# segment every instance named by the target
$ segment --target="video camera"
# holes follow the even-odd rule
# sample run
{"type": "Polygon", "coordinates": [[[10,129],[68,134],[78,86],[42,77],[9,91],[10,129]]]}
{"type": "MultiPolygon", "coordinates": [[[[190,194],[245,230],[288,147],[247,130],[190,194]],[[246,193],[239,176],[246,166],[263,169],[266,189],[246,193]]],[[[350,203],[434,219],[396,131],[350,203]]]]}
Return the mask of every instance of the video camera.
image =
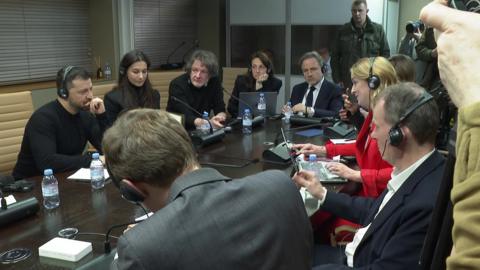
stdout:
{"type": "Polygon", "coordinates": [[[423,22],[419,20],[415,20],[417,21],[409,21],[406,25],[406,29],[407,33],[412,33],[420,31],[418,30],[423,31],[425,27],[425,26],[423,22]]]}

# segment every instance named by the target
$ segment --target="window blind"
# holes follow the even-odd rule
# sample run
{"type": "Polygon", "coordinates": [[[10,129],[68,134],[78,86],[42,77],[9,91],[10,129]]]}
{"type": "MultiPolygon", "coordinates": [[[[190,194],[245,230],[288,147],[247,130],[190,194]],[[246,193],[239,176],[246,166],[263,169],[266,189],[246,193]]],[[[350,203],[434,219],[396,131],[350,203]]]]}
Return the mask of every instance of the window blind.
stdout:
{"type": "Polygon", "coordinates": [[[66,65],[76,65],[92,70],[93,62],[89,55],[91,43],[89,31],[89,18],[88,1],[80,0],[0,0],[0,85],[5,85],[50,80],[55,79],[56,73],[60,68],[66,65]]]}
{"type": "Polygon", "coordinates": [[[196,11],[196,0],[134,0],[134,45],[136,49],[141,49],[148,55],[151,60],[153,68],[157,68],[162,64],[166,63],[168,55],[172,53],[175,48],[185,41],[185,44],[176,51],[170,58],[170,63],[178,62],[182,62],[185,55],[195,45],[196,35],[196,22],[197,18],[196,11]]]}

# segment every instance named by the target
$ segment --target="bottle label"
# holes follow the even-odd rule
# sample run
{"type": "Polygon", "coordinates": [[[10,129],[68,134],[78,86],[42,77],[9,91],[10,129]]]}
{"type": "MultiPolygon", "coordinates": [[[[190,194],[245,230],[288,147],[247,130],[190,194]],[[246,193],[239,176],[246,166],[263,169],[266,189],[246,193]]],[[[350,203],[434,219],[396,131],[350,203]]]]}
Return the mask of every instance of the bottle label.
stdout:
{"type": "Polygon", "coordinates": [[[243,120],[242,123],[243,126],[251,126],[252,125],[252,121],[249,119],[247,120],[243,120]]]}
{"type": "Polygon", "coordinates": [[[42,187],[42,193],[44,197],[54,196],[58,195],[58,186],[56,185],[52,185],[50,186],[42,187]]]}

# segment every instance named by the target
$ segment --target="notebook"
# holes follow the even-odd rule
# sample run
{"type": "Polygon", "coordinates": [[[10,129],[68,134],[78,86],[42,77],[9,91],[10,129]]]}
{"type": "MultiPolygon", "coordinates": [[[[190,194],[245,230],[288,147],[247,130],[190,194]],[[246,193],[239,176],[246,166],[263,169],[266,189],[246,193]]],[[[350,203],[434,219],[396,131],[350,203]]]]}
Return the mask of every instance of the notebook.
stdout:
{"type": "Polygon", "coordinates": [[[321,183],[344,183],[348,181],[348,180],[340,177],[330,172],[326,167],[327,162],[323,161],[312,162],[302,161],[298,163],[298,165],[300,170],[305,170],[314,171],[321,183]],[[313,168],[311,167],[313,164],[313,168]]]}
{"type": "Polygon", "coordinates": [[[240,92],[239,99],[242,101],[239,101],[239,107],[238,116],[242,116],[245,109],[253,110],[253,115],[256,116],[260,115],[258,111],[258,102],[260,93],[263,93],[265,98],[266,104],[266,116],[272,116],[276,115],[276,111],[277,99],[278,94],[275,92],[240,92]],[[249,106],[245,105],[248,104],[249,106]]]}

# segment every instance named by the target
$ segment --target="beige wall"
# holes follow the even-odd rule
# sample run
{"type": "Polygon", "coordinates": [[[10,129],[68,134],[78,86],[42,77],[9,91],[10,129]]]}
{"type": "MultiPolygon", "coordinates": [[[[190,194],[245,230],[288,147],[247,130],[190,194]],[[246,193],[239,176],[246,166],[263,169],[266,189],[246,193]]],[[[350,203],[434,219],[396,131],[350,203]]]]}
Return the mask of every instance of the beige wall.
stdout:
{"type": "Polygon", "coordinates": [[[117,78],[119,59],[116,58],[118,45],[115,38],[117,36],[115,32],[118,28],[114,22],[114,9],[113,0],[89,0],[89,5],[90,29],[92,44],[92,56],[101,57],[101,63],[102,69],[107,61],[109,62],[112,69],[112,78],[117,78]]]}
{"type": "Polygon", "coordinates": [[[219,59],[219,66],[225,66],[225,14],[224,10],[225,6],[225,0],[202,0],[197,2],[197,32],[200,48],[212,51],[219,59]]]}
{"type": "Polygon", "coordinates": [[[398,0],[400,1],[399,14],[399,18],[398,41],[400,42],[401,38],[405,35],[405,26],[408,21],[412,20],[416,20],[418,19],[421,8],[430,2],[432,1],[430,0],[398,0]]]}

